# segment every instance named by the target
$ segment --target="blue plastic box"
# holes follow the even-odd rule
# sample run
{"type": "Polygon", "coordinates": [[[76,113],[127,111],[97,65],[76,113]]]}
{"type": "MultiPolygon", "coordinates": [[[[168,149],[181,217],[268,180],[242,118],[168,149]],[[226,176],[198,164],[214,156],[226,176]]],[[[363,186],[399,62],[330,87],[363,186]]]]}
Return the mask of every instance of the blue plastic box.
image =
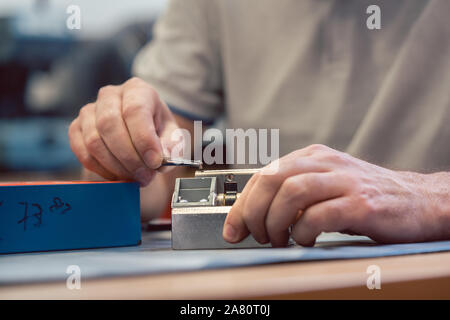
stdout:
{"type": "Polygon", "coordinates": [[[37,182],[33,183],[0,184],[0,253],[11,253],[108,247],[138,245],[141,240],[139,185],[135,183],[121,182],[37,182]]]}

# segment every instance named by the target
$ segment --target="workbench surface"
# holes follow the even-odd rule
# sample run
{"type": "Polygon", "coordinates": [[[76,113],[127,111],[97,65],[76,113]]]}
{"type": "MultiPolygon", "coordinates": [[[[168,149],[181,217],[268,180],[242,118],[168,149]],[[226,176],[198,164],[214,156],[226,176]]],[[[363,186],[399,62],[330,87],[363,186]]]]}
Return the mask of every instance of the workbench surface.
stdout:
{"type": "Polygon", "coordinates": [[[450,252],[432,253],[416,253],[449,250],[450,242],[386,246],[379,246],[360,238],[336,243],[334,236],[323,238],[318,248],[254,249],[176,251],[170,250],[170,232],[143,233],[143,244],[138,247],[129,247],[73,251],[6,255],[0,256],[0,299],[18,298],[59,299],[84,298],[113,298],[192,299],[203,298],[212,299],[245,298],[418,298],[450,298],[450,252]],[[66,269],[68,265],[79,265],[81,273],[81,289],[69,290],[66,285],[67,276],[66,269]],[[366,285],[368,277],[367,268],[372,265],[379,266],[381,273],[381,290],[369,290],[366,285]],[[385,257],[401,253],[409,255],[385,257]]]}

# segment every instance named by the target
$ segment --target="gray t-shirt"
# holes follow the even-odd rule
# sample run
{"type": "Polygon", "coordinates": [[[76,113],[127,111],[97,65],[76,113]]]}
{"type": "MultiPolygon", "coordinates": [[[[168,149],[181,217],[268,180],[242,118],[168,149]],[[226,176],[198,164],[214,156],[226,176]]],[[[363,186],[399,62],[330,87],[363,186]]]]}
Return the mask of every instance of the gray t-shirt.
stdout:
{"type": "Polygon", "coordinates": [[[450,169],[450,0],[391,0],[383,1],[369,0],[172,0],[155,28],[155,40],[142,49],[135,62],[134,72],[155,87],[163,99],[178,112],[200,119],[213,119],[225,113],[229,128],[280,128],[280,154],[316,143],[321,143],[380,165],[392,168],[425,171],[450,169]],[[366,25],[368,5],[377,4],[381,10],[381,30],[369,30],[366,25]]]}

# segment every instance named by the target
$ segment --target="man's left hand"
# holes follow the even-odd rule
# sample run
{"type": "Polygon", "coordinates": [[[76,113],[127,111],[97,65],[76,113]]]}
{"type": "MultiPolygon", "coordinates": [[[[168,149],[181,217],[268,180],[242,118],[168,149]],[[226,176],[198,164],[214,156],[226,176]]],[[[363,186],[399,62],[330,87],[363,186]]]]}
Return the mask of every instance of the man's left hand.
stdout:
{"type": "Polygon", "coordinates": [[[275,247],[286,246],[290,235],[298,244],[305,246],[313,246],[316,238],[321,232],[342,232],[352,234],[365,235],[378,242],[386,243],[415,242],[446,238],[443,222],[447,217],[443,216],[438,209],[438,202],[431,192],[433,180],[429,175],[389,170],[355,158],[349,155],[321,145],[314,145],[295,151],[277,160],[277,170],[273,173],[273,163],[252,176],[241,195],[231,209],[226,219],[223,232],[224,239],[233,243],[241,241],[251,233],[259,243],[270,243],[275,247]]]}

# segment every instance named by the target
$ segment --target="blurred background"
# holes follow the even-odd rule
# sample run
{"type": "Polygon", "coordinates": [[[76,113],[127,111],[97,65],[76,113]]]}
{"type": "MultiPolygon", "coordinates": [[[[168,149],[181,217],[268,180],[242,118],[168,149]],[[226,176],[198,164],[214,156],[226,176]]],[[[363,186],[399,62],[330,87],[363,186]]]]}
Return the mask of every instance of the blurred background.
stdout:
{"type": "Polygon", "coordinates": [[[79,178],[80,166],[70,149],[67,133],[68,126],[83,105],[95,100],[98,89],[104,85],[121,83],[130,77],[131,64],[138,50],[152,38],[152,27],[155,20],[164,8],[166,0],[66,0],[1,0],[0,5],[0,181],[79,178]],[[73,12],[67,9],[74,4],[80,9],[80,29],[69,29],[67,23],[73,12]]]}

